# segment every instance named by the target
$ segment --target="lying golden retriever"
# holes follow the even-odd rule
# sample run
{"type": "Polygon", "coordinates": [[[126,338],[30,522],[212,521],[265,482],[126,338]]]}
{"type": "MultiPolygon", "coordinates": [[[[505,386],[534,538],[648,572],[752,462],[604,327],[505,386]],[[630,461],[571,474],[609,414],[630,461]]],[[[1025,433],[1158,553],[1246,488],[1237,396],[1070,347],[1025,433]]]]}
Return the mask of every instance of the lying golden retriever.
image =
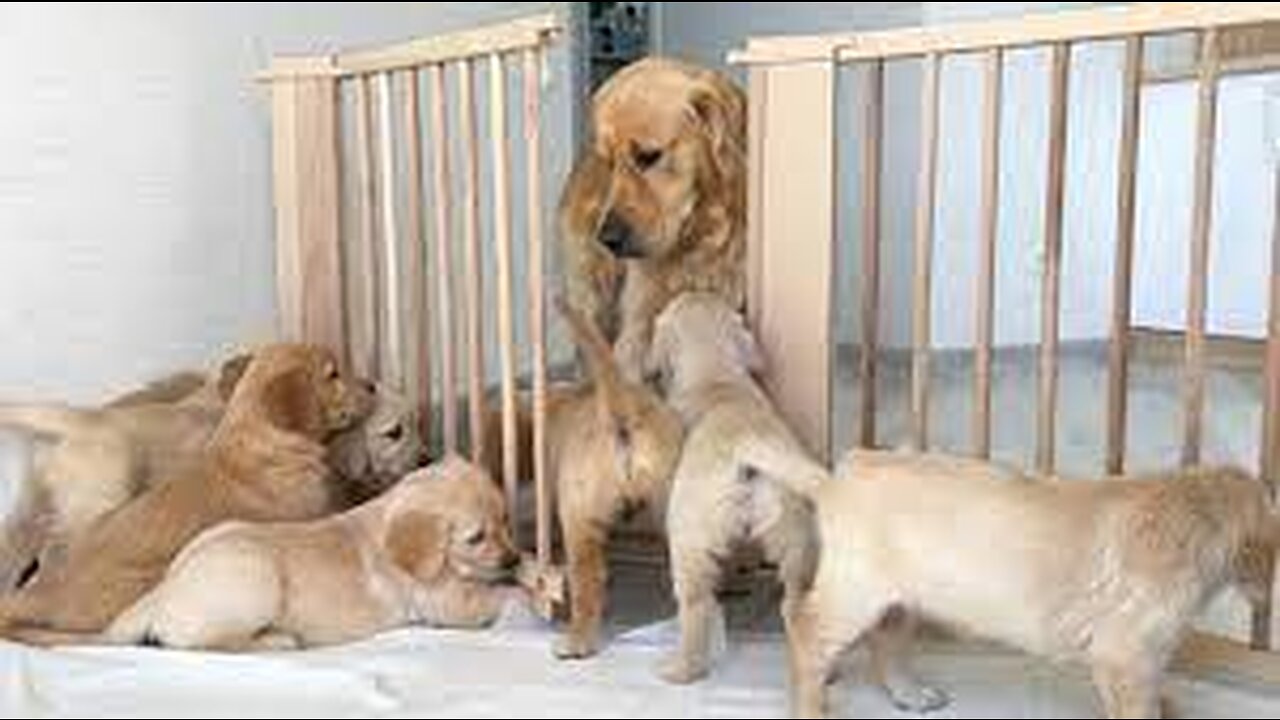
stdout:
{"type": "Polygon", "coordinates": [[[825,717],[826,685],[839,654],[868,636],[890,694],[900,704],[927,708],[945,701],[941,693],[923,688],[894,658],[882,655],[901,643],[888,642],[871,632],[890,609],[897,608],[1051,658],[1087,662],[1109,718],[1158,718],[1161,676],[1190,622],[1220,588],[1237,583],[1257,600],[1269,592],[1267,566],[1280,534],[1263,484],[1232,468],[1200,469],[1154,476],[1093,482],[1028,479],[1011,470],[976,460],[856,450],[844,459],[836,480],[814,492],[822,544],[821,561],[811,590],[789,613],[794,716],[808,718],[825,717]]]}
{"type": "Polygon", "coordinates": [[[248,355],[239,355],[223,363],[219,371],[204,378],[198,388],[191,385],[200,374],[185,373],[158,381],[99,408],[79,408],[58,404],[0,405],[0,426],[32,434],[41,445],[35,469],[18,490],[16,506],[6,519],[0,539],[0,590],[13,589],[39,558],[55,554],[97,520],[152,485],[156,480],[178,473],[202,452],[224,412],[227,401],[249,362],[248,355]]]}
{"type": "Polygon", "coordinates": [[[688,289],[716,291],[737,309],[745,302],[746,104],[744,93],[726,75],[673,60],[655,58],[634,63],[608,80],[593,99],[591,142],[584,148],[562,193],[559,222],[569,302],[593,319],[613,339],[626,377],[639,379],[655,316],[672,297],[688,289]]]}
{"type": "Polygon", "coordinates": [[[520,559],[510,540],[503,497],[486,472],[455,457],[409,475],[379,498],[343,514],[307,523],[225,523],[201,534],[177,556],[162,582],[112,624],[104,636],[109,643],[149,643],[165,647],[232,651],[310,647],[355,641],[406,625],[472,628],[492,624],[507,601],[519,598],[514,588],[500,588],[495,583],[512,577],[520,559]]]}
{"type": "Polygon", "coordinates": [[[667,513],[667,529],[675,594],[679,609],[680,647],[660,668],[661,677],[673,683],[690,683],[708,674],[713,633],[724,622],[717,595],[724,580],[724,562],[740,549],[759,549],[766,560],[777,565],[788,604],[795,602],[810,580],[817,552],[811,508],[806,496],[829,479],[830,473],[815,461],[783,421],[752,375],[761,367],[758,348],[741,315],[716,294],[686,293],[672,302],[657,320],[651,364],[659,372],[669,401],[683,419],[688,433],[674,478],[667,513]]]}
{"type": "Polygon", "coordinates": [[[67,551],[65,560],[37,576],[33,583],[0,601],[0,636],[37,642],[59,642],[59,634],[99,633],[120,613],[157,582],[178,550],[202,530],[227,520],[307,520],[327,514],[337,507],[330,469],[326,464],[326,442],[368,414],[371,402],[370,389],[343,376],[334,356],[326,350],[304,345],[275,345],[258,350],[231,398],[225,416],[198,460],[171,480],[161,483],[94,524],[67,551]]]}

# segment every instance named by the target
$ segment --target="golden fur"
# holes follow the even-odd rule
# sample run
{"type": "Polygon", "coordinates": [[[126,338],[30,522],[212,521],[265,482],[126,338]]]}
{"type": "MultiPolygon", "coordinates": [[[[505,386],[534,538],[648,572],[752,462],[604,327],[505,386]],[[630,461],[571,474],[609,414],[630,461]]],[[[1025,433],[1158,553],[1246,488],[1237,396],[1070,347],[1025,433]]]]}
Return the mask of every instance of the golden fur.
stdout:
{"type": "Polygon", "coordinates": [[[1273,552],[1279,531],[1263,484],[1232,468],[1199,469],[1147,477],[1090,482],[1031,479],[998,465],[947,456],[855,451],[842,462],[837,480],[814,492],[823,551],[812,589],[788,614],[795,717],[825,717],[826,682],[840,653],[865,637],[872,639],[882,680],[898,703],[918,710],[938,706],[946,697],[919,684],[890,653],[902,642],[872,631],[890,609],[896,608],[1051,658],[1087,662],[1109,718],[1160,718],[1160,679],[1189,622],[1222,587],[1237,583],[1257,597],[1267,592],[1265,559],[1273,552]]]}
{"type": "Polygon", "coordinates": [[[468,628],[485,626],[495,620],[507,599],[516,599],[516,590],[499,588],[495,583],[510,576],[520,560],[511,543],[502,495],[483,471],[455,457],[407,476],[380,497],[344,514],[306,523],[225,523],[201,534],[177,556],[162,582],[110,626],[105,639],[112,643],[151,643],[166,647],[236,651],[263,648],[308,647],[354,641],[409,624],[468,628]]]}
{"type": "Polygon", "coordinates": [[[65,560],[13,595],[0,599],[0,634],[12,638],[56,641],[58,633],[94,633],[100,631],[160,578],[176,552],[201,530],[226,520],[304,520],[321,516],[335,509],[335,494],[326,460],[326,442],[368,414],[371,398],[367,388],[344,377],[330,352],[303,345],[275,345],[258,350],[231,398],[225,415],[203,453],[174,479],[155,486],[94,524],[67,551],[65,560]]]}
{"type": "Polygon", "coordinates": [[[608,80],[593,99],[592,139],[580,154],[562,195],[559,222],[569,302],[594,320],[613,339],[626,377],[639,378],[655,317],[670,299],[688,289],[716,291],[737,309],[745,302],[746,104],[744,93],[726,75],[673,60],[653,58],[630,65],[608,80]]]}
{"type": "Polygon", "coordinates": [[[759,549],[767,560],[777,564],[789,605],[807,586],[816,558],[811,507],[804,497],[829,478],[829,473],[814,460],[778,414],[752,373],[760,368],[759,350],[741,315],[715,294],[687,293],[674,300],[657,320],[651,364],[661,375],[668,399],[684,420],[688,435],[675,473],[667,515],[667,530],[681,635],[679,648],[662,666],[661,675],[670,682],[689,683],[709,673],[712,634],[723,620],[716,594],[724,580],[724,561],[743,548],[759,549]]]}

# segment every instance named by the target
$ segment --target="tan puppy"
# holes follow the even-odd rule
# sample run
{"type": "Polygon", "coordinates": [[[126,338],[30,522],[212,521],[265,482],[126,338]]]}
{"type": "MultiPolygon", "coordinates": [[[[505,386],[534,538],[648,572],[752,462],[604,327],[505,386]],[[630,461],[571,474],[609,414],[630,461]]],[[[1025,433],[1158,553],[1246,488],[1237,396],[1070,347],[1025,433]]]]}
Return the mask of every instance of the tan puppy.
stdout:
{"type": "Polygon", "coordinates": [[[368,389],[343,377],[331,352],[309,346],[275,345],[254,352],[254,358],[231,399],[225,416],[199,460],[172,480],[157,485],[93,525],[68,549],[66,559],[17,593],[0,600],[0,635],[37,641],[57,641],[59,633],[97,633],[160,579],[176,552],[202,530],[227,520],[305,520],[324,515],[336,508],[324,443],[368,414],[371,397],[368,389]]]}
{"type": "Polygon", "coordinates": [[[226,403],[249,362],[249,355],[239,355],[224,363],[219,371],[205,378],[200,388],[189,389],[194,373],[159,381],[95,410],[58,405],[0,405],[0,425],[29,433],[42,443],[34,472],[19,490],[17,505],[5,521],[0,541],[0,589],[11,590],[39,557],[47,560],[97,520],[160,480],[181,471],[201,453],[223,415],[226,403]],[[159,397],[175,397],[177,389],[187,391],[177,402],[148,402],[159,397]]]}
{"type": "Polygon", "coordinates": [[[397,482],[406,474],[426,463],[426,450],[418,431],[416,406],[406,396],[385,387],[378,387],[374,407],[368,417],[354,427],[341,433],[329,443],[329,464],[337,476],[336,483],[347,494],[341,500],[344,509],[354,507],[379,495],[397,482]]]}
{"type": "MultiPolygon", "coordinates": [[[[1261,483],[1234,469],[1205,469],[1148,477],[1095,482],[1027,479],[999,466],[959,458],[858,451],[844,459],[836,480],[815,493],[823,553],[812,589],[794,609],[789,622],[795,716],[824,717],[827,679],[838,656],[870,631],[891,608],[898,608],[1050,658],[1083,661],[1090,666],[1109,718],[1158,718],[1161,674],[1194,615],[1225,585],[1238,583],[1255,598],[1266,597],[1267,561],[1280,535],[1261,483]]],[[[924,689],[890,658],[880,657],[893,696],[934,706],[944,696],[924,689]]]]}
{"type": "Polygon", "coordinates": [[[147,642],[167,647],[237,651],[259,648],[309,647],[360,640],[390,629],[418,623],[435,627],[480,627],[495,621],[505,601],[516,597],[514,589],[505,590],[493,584],[510,576],[520,560],[511,543],[502,495],[485,472],[455,457],[407,476],[381,497],[341,515],[308,523],[226,523],[201,534],[177,556],[162,582],[119,618],[105,634],[109,643],[147,642]]]}
{"type": "Polygon", "coordinates": [[[716,291],[737,309],[745,302],[746,110],[745,94],[727,76],[673,60],[656,58],[638,62],[617,73],[596,93],[592,115],[592,141],[582,152],[562,195],[559,222],[570,302],[612,336],[626,377],[639,379],[655,316],[672,297],[688,289],[716,291]]]}
{"type": "Polygon", "coordinates": [[[657,320],[653,348],[653,364],[664,378],[668,399],[684,420],[688,433],[675,476],[667,513],[668,537],[681,632],[680,649],[661,667],[661,675],[671,682],[688,683],[709,673],[712,630],[723,621],[717,595],[722,579],[722,562],[743,546],[759,548],[769,562],[777,563],[789,603],[805,590],[815,562],[812,511],[804,496],[826,481],[830,474],[812,459],[778,414],[752,375],[761,365],[758,348],[741,315],[716,295],[689,292],[673,301],[657,320]]]}
{"type": "Polygon", "coordinates": [[[555,479],[559,520],[567,553],[571,623],[555,651],[560,658],[584,658],[598,653],[607,581],[606,548],[610,533],[620,519],[646,510],[660,517],[664,512],[672,474],[682,448],[683,428],[679,416],[646,386],[622,379],[606,342],[585,317],[562,303],[561,311],[571,328],[592,375],[592,383],[558,397],[550,414],[549,440],[551,476],[555,479]]]}

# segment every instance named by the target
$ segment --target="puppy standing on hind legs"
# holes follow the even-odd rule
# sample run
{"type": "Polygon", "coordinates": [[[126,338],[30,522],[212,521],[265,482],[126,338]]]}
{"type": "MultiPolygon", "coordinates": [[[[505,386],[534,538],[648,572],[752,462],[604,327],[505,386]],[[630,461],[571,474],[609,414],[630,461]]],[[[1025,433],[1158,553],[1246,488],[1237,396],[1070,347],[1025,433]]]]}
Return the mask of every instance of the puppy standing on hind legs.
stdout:
{"type": "Polygon", "coordinates": [[[665,680],[685,684],[702,678],[710,671],[712,638],[724,620],[716,594],[723,577],[723,560],[738,547],[754,544],[763,550],[765,558],[778,566],[785,593],[784,616],[790,616],[801,593],[809,586],[818,551],[809,496],[829,479],[829,472],[815,461],[779,416],[752,374],[763,366],[757,346],[741,315],[716,294],[686,293],[672,302],[656,321],[650,365],[663,377],[669,401],[685,421],[688,436],[673,480],[667,520],[674,588],[679,609],[680,647],[658,670],[665,680]]]}

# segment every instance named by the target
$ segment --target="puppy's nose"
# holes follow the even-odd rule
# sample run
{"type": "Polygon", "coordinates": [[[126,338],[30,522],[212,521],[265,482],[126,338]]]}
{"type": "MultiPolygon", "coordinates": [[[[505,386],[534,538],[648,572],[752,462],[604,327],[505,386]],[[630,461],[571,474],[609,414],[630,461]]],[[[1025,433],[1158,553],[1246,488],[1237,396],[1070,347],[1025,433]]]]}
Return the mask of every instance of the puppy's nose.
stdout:
{"type": "Polygon", "coordinates": [[[607,215],[600,231],[598,238],[600,242],[610,253],[619,258],[633,258],[642,256],[635,239],[631,226],[615,212],[611,210],[607,215]]]}

